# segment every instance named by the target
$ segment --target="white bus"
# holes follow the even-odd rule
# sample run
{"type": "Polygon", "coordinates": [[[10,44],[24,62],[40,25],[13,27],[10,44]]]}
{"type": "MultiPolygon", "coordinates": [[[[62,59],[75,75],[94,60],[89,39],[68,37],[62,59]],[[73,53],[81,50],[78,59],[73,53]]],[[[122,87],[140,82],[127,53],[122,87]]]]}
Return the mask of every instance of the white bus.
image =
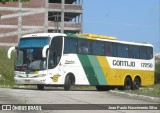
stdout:
{"type": "Polygon", "coordinates": [[[23,36],[16,47],[11,47],[8,51],[8,58],[10,58],[12,50],[15,50],[14,79],[16,84],[28,84],[37,85],[38,90],[43,90],[45,86],[49,85],[58,86],[64,86],[64,90],[70,90],[71,85],[87,85],[96,86],[97,90],[108,90],[116,88],[121,89],[127,90],[132,89],[137,89],[141,86],[154,85],[154,72],[155,64],[154,66],[153,47],[151,44],[137,43],[132,42],[120,41],[113,37],[91,34],[72,34],[50,33],[38,33],[36,34],[31,34],[23,36]]]}

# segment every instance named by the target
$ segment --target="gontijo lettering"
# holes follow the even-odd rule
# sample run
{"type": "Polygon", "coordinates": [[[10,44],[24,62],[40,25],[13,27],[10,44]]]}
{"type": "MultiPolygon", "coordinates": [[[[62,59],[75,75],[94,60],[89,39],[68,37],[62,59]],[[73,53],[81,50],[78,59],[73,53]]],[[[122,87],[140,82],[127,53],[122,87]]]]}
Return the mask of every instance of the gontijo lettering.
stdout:
{"type": "Polygon", "coordinates": [[[113,60],[113,65],[116,66],[120,66],[131,67],[135,67],[135,62],[133,61],[127,61],[117,60],[113,60]]]}

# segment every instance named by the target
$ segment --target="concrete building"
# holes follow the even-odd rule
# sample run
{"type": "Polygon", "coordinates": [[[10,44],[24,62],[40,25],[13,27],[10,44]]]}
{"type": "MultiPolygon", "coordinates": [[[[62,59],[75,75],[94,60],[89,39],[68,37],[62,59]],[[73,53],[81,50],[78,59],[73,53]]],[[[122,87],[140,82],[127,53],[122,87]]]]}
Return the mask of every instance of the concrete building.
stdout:
{"type": "Polygon", "coordinates": [[[30,2],[28,3],[21,2],[11,3],[1,4],[0,2],[0,47],[5,47],[14,46],[17,44],[18,40],[22,35],[31,33],[44,32],[52,32],[77,33],[81,33],[82,31],[82,21],[83,9],[82,4],[83,6],[83,0],[30,0],[30,2]]]}

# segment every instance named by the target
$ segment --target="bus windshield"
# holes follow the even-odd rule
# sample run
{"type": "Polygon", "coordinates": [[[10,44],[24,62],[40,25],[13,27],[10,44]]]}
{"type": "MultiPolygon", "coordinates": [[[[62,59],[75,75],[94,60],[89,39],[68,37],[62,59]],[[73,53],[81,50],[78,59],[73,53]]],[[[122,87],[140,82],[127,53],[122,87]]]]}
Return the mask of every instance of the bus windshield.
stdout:
{"type": "Polygon", "coordinates": [[[47,37],[40,37],[32,38],[28,37],[30,38],[24,38],[20,39],[19,46],[19,48],[36,48],[36,47],[40,48],[41,46],[41,48],[45,46],[46,44],[47,46],[49,42],[49,38],[47,37]]]}
{"type": "Polygon", "coordinates": [[[35,71],[36,70],[42,70],[46,69],[46,59],[42,58],[42,51],[43,47],[49,43],[49,38],[47,37],[43,37],[45,38],[28,38],[20,39],[18,48],[16,53],[15,62],[15,70],[20,71],[31,70],[35,71]]]}

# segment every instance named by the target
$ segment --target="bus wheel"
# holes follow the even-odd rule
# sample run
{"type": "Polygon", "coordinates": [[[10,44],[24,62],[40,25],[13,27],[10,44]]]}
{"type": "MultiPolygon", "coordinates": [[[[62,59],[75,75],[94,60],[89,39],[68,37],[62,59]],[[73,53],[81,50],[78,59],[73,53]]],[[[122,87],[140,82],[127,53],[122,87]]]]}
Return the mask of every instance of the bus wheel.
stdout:
{"type": "Polygon", "coordinates": [[[69,75],[67,75],[65,79],[64,89],[65,91],[69,91],[71,87],[72,82],[69,75]]]}
{"type": "Polygon", "coordinates": [[[124,83],[124,90],[130,90],[132,86],[132,81],[130,77],[126,77],[124,83]]]}
{"type": "Polygon", "coordinates": [[[132,86],[132,82],[130,77],[126,77],[124,82],[124,86],[122,86],[118,87],[118,90],[130,90],[132,86]]]}
{"type": "Polygon", "coordinates": [[[44,89],[44,85],[37,85],[37,89],[39,90],[43,90],[44,89]]]}
{"type": "Polygon", "coordinates": [[[139,89],[141,84],[140,79],[136,77],[134,80],[133,84],[132,85],[132,90],[138,90],[139,89]]]}

